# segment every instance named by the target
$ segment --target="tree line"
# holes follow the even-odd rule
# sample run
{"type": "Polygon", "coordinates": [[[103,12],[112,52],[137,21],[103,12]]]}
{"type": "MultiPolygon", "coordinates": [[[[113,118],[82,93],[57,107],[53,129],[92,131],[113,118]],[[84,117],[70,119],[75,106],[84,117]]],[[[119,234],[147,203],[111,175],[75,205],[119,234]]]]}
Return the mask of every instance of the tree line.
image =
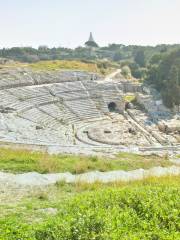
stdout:
{"type": "Polygon", "coordinates": [[[180,47],[179,49],[170,53],[171,54],[166,54],[154,55],[147,69],[147,73],[146,80],[148,83],[152,84],[161,92],[163,100],[166,106],[167,106],[171,108],[175,106],[176,105],[180,105],[180,47]]]}
{"type": "MultiPolygon", "coordinates": [[[[124,61],[128,61],[133,67],[138,67],[131,64],[136,64],[141,68],[145,66],[149,61],[152,56],[158,53],[167,52],[171,50],[176,49],[178,45],[159,45],[155,47],[147,46],[134,46],[132,45],[126,46],[122,44],[110,44],[105,47],[99,47],[93,50],[85,47],[78,47],[74,49],[59,47],[55,48],[50,48],[46,46],[40,46],[38,49],[30,47],[22,47],[4,48],[0,49],[0,58],[7,58],[12,59],[17,61],[28,62],[36,62],[42,60],[77,60],[75,59],[84,60],[92,60],[105,59],[116,62],[120,63],[124,61]]],[[[138,72],[134,73],[138,76],[141,74],[138,72]]]]}

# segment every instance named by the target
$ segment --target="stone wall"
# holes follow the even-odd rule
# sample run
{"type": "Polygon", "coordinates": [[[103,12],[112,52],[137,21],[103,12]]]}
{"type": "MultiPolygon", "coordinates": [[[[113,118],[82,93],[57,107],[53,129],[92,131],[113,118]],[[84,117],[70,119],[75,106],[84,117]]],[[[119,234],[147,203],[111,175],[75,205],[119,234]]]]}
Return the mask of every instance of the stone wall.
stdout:
{"type": "Polygon", "coordinates": [[[127,93],[125,92],[130,92],[134,93],[138,92],[142,93],[143,92],[142,85],[138,83],[136,83],[129,81],[122,81],[121,83],[123,91],[123,92],[127,93]]]}

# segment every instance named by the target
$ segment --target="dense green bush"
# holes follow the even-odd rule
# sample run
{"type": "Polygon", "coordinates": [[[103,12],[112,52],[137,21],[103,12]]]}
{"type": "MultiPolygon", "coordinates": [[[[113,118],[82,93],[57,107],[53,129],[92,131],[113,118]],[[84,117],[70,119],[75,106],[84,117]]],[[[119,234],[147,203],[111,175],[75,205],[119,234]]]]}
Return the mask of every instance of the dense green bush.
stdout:
{"type": "Polygon", "coordinates": [[[151,83],[161,92],[164,103],[167,107],[171,108],[175,106],[180,104],[180,49],[179,49],[168,54],[155,55],[151,60],[151,63],[148,68],[147,75],[147,82],[151,83]]]}
{"type": "Polygon", "coordinates": [[[180,239],[180,201],[179,203],[180,190],[178,187],[172,186],[171,187],[161,186],[142,186],[130,187],[125,187],[121,190],[113,189],[109,189],[81,194],[69,202],[66,202],[57,216],[48,220],[43,224],[35,226],[29,226],[14,222],[16,223],[6,221],[6,224],[1,225],[2,231],[1,229],[2,236],[0,240],[22,240],[26,239],[31,240],[99,240],[121,240],[138,240],[142,239],[147,240],[176,240],[180,239]]]}

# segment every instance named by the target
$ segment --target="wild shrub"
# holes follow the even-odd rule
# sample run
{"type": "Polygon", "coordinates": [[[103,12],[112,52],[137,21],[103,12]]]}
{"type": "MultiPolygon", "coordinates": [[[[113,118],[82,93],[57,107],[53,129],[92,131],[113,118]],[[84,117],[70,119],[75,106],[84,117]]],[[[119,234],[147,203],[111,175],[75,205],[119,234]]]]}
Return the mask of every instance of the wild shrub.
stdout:
{"type": "Polygon", "coordinates": [[[91,240],[110,240],[108,239],[117,240],[121,239],[126,240],[137,240],[141,239],[150,240],[176,240],[180,239],[180,220],[179,216],[180,204],[179,200],[180,188],[176,186],[159,185],[147,185],[133,186],[124,187],[121,189],[109,188],[99,191],[95,190],[91,192],[80,194],[63,204],[59,213],[56,217],[46,220],[46,222],[35,226],[27,226],[22,223],[7,222],[1,226],[4,228],[0,231],[3,233],[1,240],[10,240],[17,239],[22,240],[26,239],[31,240],[91,240]]]}
{"type": "Polygon", "coordinates": [[[116,240],[123,239],[147,239],[151,240],[158,239],[180,239],[180,226],[179,211],[180,207],[179,198],[180,190],[172,187],[171,189],[164,187],[151,187],[147,186],[139,188],[140,187],[129,189],[125,188],[122,190],[114,190],[110,189],[97,192],[83,194],[75,198],[60,214],[52,223],[45,224],[42,229],[37,231],[37,239],[61,239],[65,240],[84,239],[103,239],[101,240],[112,239],[116,240]]]}

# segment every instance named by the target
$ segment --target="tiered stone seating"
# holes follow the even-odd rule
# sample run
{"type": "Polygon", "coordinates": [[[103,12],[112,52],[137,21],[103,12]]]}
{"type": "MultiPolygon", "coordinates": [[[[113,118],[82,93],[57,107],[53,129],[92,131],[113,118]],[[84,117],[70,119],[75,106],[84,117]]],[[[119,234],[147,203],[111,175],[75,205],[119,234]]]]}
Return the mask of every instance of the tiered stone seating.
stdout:
{"type": "Polygon", "coordinates": [[[18,101],[18,98],[12,95],[5,91],[0,91],[0,98],[1,102],[0,100],[0,105],[4,107],[8,106],[14,102],[18,101]]]}
{"type": "Polygon", "coordinates": [[[39,87],[31,87],[27,86],[29,87],[21,87],[7,90],[8,93],[11,94],[15,96],[22,101],[23,101],[34,98],[47,95],[49,94],[50,96],[49,90],[46,88],[41,86],[39,87]]]}
{"type": "Polygon", "coordinates": [[[18,71],[8,70],[8,72],[0,71],[0,90],[3,89],[7,89],[22,86],[32,85],[34,84],[34,80],[31,75],[26,72],[22,71],[18,71]]]}
{"type": "Polygon", "coordinates": [[[82,89],[82,86],[80,82],[78,81],[74,82],[67,82],[63,83],[55,84],[49,87],[49,88],[53,94],[53,95],[63,99],[64,100],[72,99],[77,98],[86,98],[88,97],[87,93],[83,87],[82,89]]]}
{"type": "Polygon", "coordinates": [[[21,114],[20,116],[25,119],[30,120],[32,122],[36,123],[36,124],[41,126],[44,127],[48,127],[56,125],[60,125],[59,124],[56,119],[51,116],[47,114],[46,114],[39,109],[37,108],[33,108],[21,114]]]}
{"type": "Polygon", "coordinates": [[[6,90],[4,91],[0,91],[0,97],[1,101],[0,106],[3,108],[8,108],[6,107],[14,109],[14,111],[23,111],[21,110],[29,109],[32,105],[31,103],[27,101],[22,101],[24,102],[20,101],[20,99],[18,97],[13,95],[6,90]]]}
{"type": "Polygon", "coordinates": [[[48,84],[66,82],[84,81],[88,81],[93,79],[97,79],[98,77],[96,74],[79,71],[58,71],[54,73],[55,72],[33,72],[28,69],[8,69],[8,71],[4,70],[0,70],[0,90],[3,89],[7,89],[19,87],[24,86],[40,85],[44,84],[48,84]]]}
{"type": "Polygon", "coordinates": [[[92,89],[88,90],[89,93],[92,98],[96,98],[96,97],[100,98],[100,102],[102,103],[103,101],[106,106],[110,101],[117,100],[119,101],[120,97],[120,94],[118,90],[114,84],[99,84],[97,85],[96,85],[94,89],[92,89]]]}
{"type": "Polygon", "coordinates": [[[1,102],[1,106],[6,107],[10,107],[14,109],[19,112],[20,111],[24,111],[27,109],[32,108],[37,105],[46,104],[49,102],[53,102],[54,98],[53,97],[49,92],[49,90],[43,87],[34,88],[26,87],[22,87],[20,88],[10,89],[8,90],[0,91],[1,102]]]}
{"type": "Polygon", "coordinates": [[[101,113],[97,109],[94,103],[95,102],[91,102],[90,99],[80,99],[76,101],[66,101],[66,105],[75,113],[83,120],[93,118],[97,118],[102,117],[101,113]]]}
{"type": "Polygon", "coordinates": [[[39,109],[50,116],[57,120],[59,123],[64,125],[69,124],[67,123],[73,124],[79,121],[80,121],[80,117],[79,119],[76,114],[75,114],[66,107],[63,105],[59,103],[54,104],[41,106],[40,105],[39,109]]]}
{"type": "Polygon", "coordinates": [[[59,71],[54,74],[53,72],[51,73],[33,73],[34,79],[36,79],[39,85],[40,84],[54,83],[69,82],[80,81],[84,80],[87,81],[92,79],[93,78],[98,78],[98,76],[92,73],[90,73],[79,71],[59,71]]]}
{"type": "Polygon", "coordinates": [[[1,103],[3,107],[11,107],[22,117],[38,124],[55,126],[57,124],[69,123],[72,124],[91,119],[104,118],[104,113],[108,112],[107,104],[109,100],[117,97],[118,91],[113,84],[99,84],[91,80],[93,74],[89,74],[77,71],[73,72],[63,71],[65,72],[51,73],[42,73],[38,72],[29,74],[28,72],[24,73],[22,72],[7,74],[6,79],[0,83],[0,87],[2,86],[8,88],[5,90],[0,90],[1,103]],[[9,84],[13,81],[17,82],[14,86],[9,84]],[[30,86],[24,86],[26,80],[30,86]],[[8,82],[6,86],[3,84],[8,82]],[[7,80],[9,77],[9,82],[7,80]]]}

